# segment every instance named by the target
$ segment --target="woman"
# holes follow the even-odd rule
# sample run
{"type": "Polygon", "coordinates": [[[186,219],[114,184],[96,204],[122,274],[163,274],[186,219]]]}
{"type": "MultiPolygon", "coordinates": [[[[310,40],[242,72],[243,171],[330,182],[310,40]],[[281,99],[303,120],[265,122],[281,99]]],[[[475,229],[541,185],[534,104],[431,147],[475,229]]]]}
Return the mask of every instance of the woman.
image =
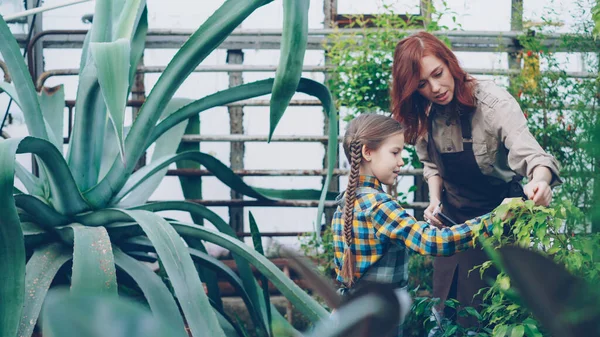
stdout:
{"type": "MultiPolygon", "coordinates": [[[[414,145],[424,166],[424,177],[429,187],[430,203],[424,213],[425,220],[442,227],[441,221],[433,213],[436,207],[441,204],[443,213],[458,223],[489,212],[499,205],[506,197],[527,197],[539,205],[548,205],[552,198],[551,187],[561,183],[558,164],[554,158],[545,152],[530,133],[523,113],[515,99],[505,90],[488,81],[475,80],[461,68],[455,55],[444,43],[429,33],[419,32],[400,41],[396,47],[393,64],[392,101],[392,116],[404,125],[406,142],[414,145]],[[524,175],[529,181],[523,188],[520,183],[524,175]]],[[[468,273],[475,266],[481,264],[488,259],[483,251],[475,249],[447,257],[439,257],[434,260],[434,274],[433,295],[444,301],[449,298],[457,299],[461,304],[478,306],[480,299],[472,297],[481,289],[488,286],[485,279],[481,279],[478,272],[468,273]]],[[[466,320],[460,318],[462,324],[471,324],[466,320]]],[[[493,270],[487,276],[495,277],[493,270]]],[[[446,315],[454,314],[446,309],[446,315]]]]}

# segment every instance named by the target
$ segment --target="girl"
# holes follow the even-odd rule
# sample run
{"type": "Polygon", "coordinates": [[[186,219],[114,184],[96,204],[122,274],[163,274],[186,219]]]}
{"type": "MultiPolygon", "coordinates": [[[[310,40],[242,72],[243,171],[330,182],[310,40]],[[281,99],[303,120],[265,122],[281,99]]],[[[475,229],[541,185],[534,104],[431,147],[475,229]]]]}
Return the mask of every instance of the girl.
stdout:
{"type": "MultiPolygon", "coordinates": [[[[430,204],[424,213],[425,219],[438,227],[442,224],[433,214],[434,208],[441,203],[443,212],[458,223],[493,210],[507,197],[527,197],[539,205],[548,205],[552,198],[551,187],[560,183],[558,162],[544,151],[529,131],[525,117],[517,102],[508,92],[489,81],[477,81],[463,70],[453,52],[439,39],[427,32],[420,32],[399,41],[394,54],[391,97],[393,117],[404,125],[406,141],[415,146],[420,159],[424,166],[424,176],[429,188],[430,204]],[[523,188],[519,182],[525,175],[530,180],[523,188]]],[[[474,266],[482,264],[488,258],[483,251],[475,249],[452,256],[434,259],[434,272],[433,295],[442,299],[442,305],[447,298],[454,298],[464,305],[478,306],[480,299],[473,297],[481,288],[488,286],[477,273],[468,273],[474,266]]],[[[476,323],[460,317],[462,325],[470,325],[476,323]]],[[[493,269],[488,269],[487,277],[495,278],[493,269]]],[[[449,319],[455,312],[447,311],[449,319]]]]}
{"type": "Polygon", "coordinates": [[[343,143],[344,150],[350,164],[350,172],[347,190],[338,197],[338,206],[332,221],[335,256],[334,261],[338,280],[343,284],[342,293],[356,289],[363,280],[395,284],[399,287],[405,286],[407,278],[408,248],[418,253],[441,256],[453,254],[471,247],[474,232],[481,230],[486,235],[491,232],[492,221],[489,214],[452,227],[438,229],[423,222],[418,222],[402,208],[395,198],[383,191],[382,184],[391,185],[397,178],[404,163],[401,154],[404,144],[404,134],[400,123],[389,117],[376,114],[363,114],[349,122],[343,143]]]}

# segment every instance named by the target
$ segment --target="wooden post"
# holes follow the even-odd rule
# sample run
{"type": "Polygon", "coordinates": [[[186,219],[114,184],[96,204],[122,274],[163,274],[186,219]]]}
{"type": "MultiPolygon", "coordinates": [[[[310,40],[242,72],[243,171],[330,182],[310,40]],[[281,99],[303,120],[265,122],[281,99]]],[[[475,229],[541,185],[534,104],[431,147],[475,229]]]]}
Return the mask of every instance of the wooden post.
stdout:
{"type": "MultiPolygon", "coordinates": [[[[337,13],[337,0],[324,0],[324,28],[334,28],[335,24],[335,20],[337,13]]],[[[329,191],[340,192],[340,181],[339,176],[333,176],[330,182],[329,191]]],[[[327,208],[324,210],[325,218],[325,226],[330,225],[336,208],[327,208]]],[[[328,135],[330,121],[327,114],[324,119],[324,130],[323,128],[324,135],[328,135]]],[[[323,167],[327,169],[327,162],[328,158],[327,151],[327,145],[324,144],[326,150],[323,162],[323,167]]],[[[325,65],[328,66],[331,62],[330,58],[325,51],[325,65]]],[[[335,169],[339,167],[339,147],[336,147],[337,160],[335,169]]],[[[324,80],[326,86],[330,79],[329,73],[325,72],[325,76],[324,80]]],[[[339,129],[339,121],[334,121],[334,123],[338,123],[338,131],[339,129]]],[[[317,224],[317,228],[321,228],[321,224],[317,224]]],[[[322,179],[323,183],[325,178],[322,179]]]]}
{"type": "MultiPolygon", "coordinates": [[[[511,31],[523,31],[523,0],[511,0],[511,21],[510,25],[511,31]]],[[[508,59],[509,69],[521,69],[521,61],[518,55],[518,52],[512,52],[508,54],[508,59]]],[[[511,80],[511,87],[512,85],[512,78],[511,80]]]]}
{"type": "MultiPolygon", "coordinates": [[[[42,40],[38,40],[31,50],[33,63],[32,70],[33,68],[32,79],[34,83],[38,77],[44,70],[43,49],[42,40]]],[[[39,13],[36,15],[31,15],[27,17],[27,31],[29,31],[33,24],[33,29],[31,33],[31,38],[43,30],[43,15],[39,13]]],[[[39,168],[35,156],[32,154],[32,172],[35,176],[39,176],[39,168]]],[[[26,0],[26,9],[34,9],[38,5],[43,4],[37,0],[26,0]]],[[[57,135],[57,137],[62,137],[62,133],[61,135],[57,135]]]]}
{"type": "MultiPolygon", "coordinates": [[[[244,142],[231,142],[230,147],[230,166],[232,170],[239,170],[244,168],[244,157],[245,147],[244,142]]],[[[243,134],[243,109],[240,105],[235,107],[232,106],[228,107],[230,119],[230,134],[243,134]]],[[[243,207],[229,207],[230,225],[235,232],[244,232],[243,207]]],[[[227,50],[227,64],[243,64],[243,50],[227,50]]],[[[229,72],[229,88],[243,84],[242,72],[229,72]]],[[[243,195],[232,190],[231,193],[231,199],[243,199],[243,195]]]]}
{"type": "MultiPolygon", "coordinates": [[[[145,93],[144,77],[144,73],[137,73],[134,78],[134,82],[131,88],[131,98],[136,101],[139,100],[143,101],[146,98],[145,93]]],[[[146,152],[144,152],[136,164],[135,171],[146,165],[146,152]]],[[[140,110],[140,107],[132,107],[132,120],[135,120],[140,110]]],[[[144,66],[144,57],[142,56],[139,62],[139,67],[144,66]]]]}

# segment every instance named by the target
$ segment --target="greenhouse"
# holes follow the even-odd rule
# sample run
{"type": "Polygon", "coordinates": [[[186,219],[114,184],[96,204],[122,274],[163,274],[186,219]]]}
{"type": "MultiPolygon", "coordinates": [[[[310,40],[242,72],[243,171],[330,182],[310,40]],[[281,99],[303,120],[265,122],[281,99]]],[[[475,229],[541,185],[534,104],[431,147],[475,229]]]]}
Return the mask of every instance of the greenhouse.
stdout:
{"type": "Polygon", "coordinates": [[[596,0],[470,0],[222,0],[218,1],[152,0],[0,0],[0,278],[0,337],[205,337],[464,336],[493,337],[600,336],[600,236],[600,3],[596,0]]]}

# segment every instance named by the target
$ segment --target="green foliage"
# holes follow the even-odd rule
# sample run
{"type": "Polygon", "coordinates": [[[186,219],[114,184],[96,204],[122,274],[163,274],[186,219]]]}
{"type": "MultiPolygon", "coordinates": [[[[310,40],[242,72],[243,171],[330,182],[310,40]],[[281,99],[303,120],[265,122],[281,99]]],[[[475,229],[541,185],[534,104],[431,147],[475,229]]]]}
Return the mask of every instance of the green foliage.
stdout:
{"type": "Polygon", "coordinates": [[[322,233],[320,240],[314,232],[305,233],[304,235],[299,238],[300,242],[300,248],[304,255],[310,257],[314,262],[319,272],[326,277],[335,279],[336,276],[334,262],[334,252],[333,235],[331,226],[326,226],[322,233]]]}
{"type": "MultiPolygon", "coordinates": [[[[537,250],[552,259],[557,263],[566,267],[569,272],[593,284],[597,281],[600,274],[600,264],[598,263],[600,243],[600,234],[586,234],[578,224],[583,217],[580,210],[568,202],[551,207],[534,206],[532,201],[514,200],[496,209],[492,236],[482,241],[493,261],[497,261],[495,249],[508,245],[516,245],[529,249],[537,250]],[[506,215],[506,220],[499,220],[506,215]]],[[[515,334],[521,336],[536,337],[547,336],[542,327],[527,308],[523,306],[522,302],[512,286],[510,278],[506,274],[501,272],[488,289],[482,289],[483,302],[482,309],[478,311],[470,307],[460,307],[456,301],[447,301],[446,305],[458,308],[458,316],[474,316],[479,323],[475,326],[465,328],[443,317],[441,321],[444,332],[435,336],[465,335],[469,332],[474,333],[478,336],[511,336],[515,334]]],[[[406,329],[415,336],[433,327],[435,322],[430,321],[431,309],[436,303],[436,299],[424,298],[416,298],[408,322],[413,329],[406,329]],[[424,331],[419,330],[419,324],[424,331]]],[[[484,270],[492,266],[492,261],[488,261],[471,272],[482,275],[484,270]]]]}
{"type": "MultiPolygon", "coordinates": [[[[594,184],[599,175],[597,168],[596,131],[600,121],[598,117],[598,92],[600,92],[600,82],[595,78],[570,78],[564,70],[564,61],[555,54],[545,49],[542,44],[546,35],[543,31],[533,31],[519,39],[525,50],[518,57],[523,59],[524,65],[522,72],[511,79],[509,90],[518,101],[528,121],[528,127],[543,148],[555,157],[561,165],[561,175],[565,183],[555,190],[555,200],[570,200],[588,214],[595,199],[599,197],[599,190],[594,184]],[[539,71],[540,64],[546,66],[543,72],[539,71]]],[[[589,33],[563,40],[562,44],[568,49],[575,50],[584,48],[589,49],[591,41],[589,33]]],[[[598,61],[587,57],[584,67],[588,73],[597,73],[598,61]]],[[[568,58],[575,58],[574,54],[568,58]]]]}

